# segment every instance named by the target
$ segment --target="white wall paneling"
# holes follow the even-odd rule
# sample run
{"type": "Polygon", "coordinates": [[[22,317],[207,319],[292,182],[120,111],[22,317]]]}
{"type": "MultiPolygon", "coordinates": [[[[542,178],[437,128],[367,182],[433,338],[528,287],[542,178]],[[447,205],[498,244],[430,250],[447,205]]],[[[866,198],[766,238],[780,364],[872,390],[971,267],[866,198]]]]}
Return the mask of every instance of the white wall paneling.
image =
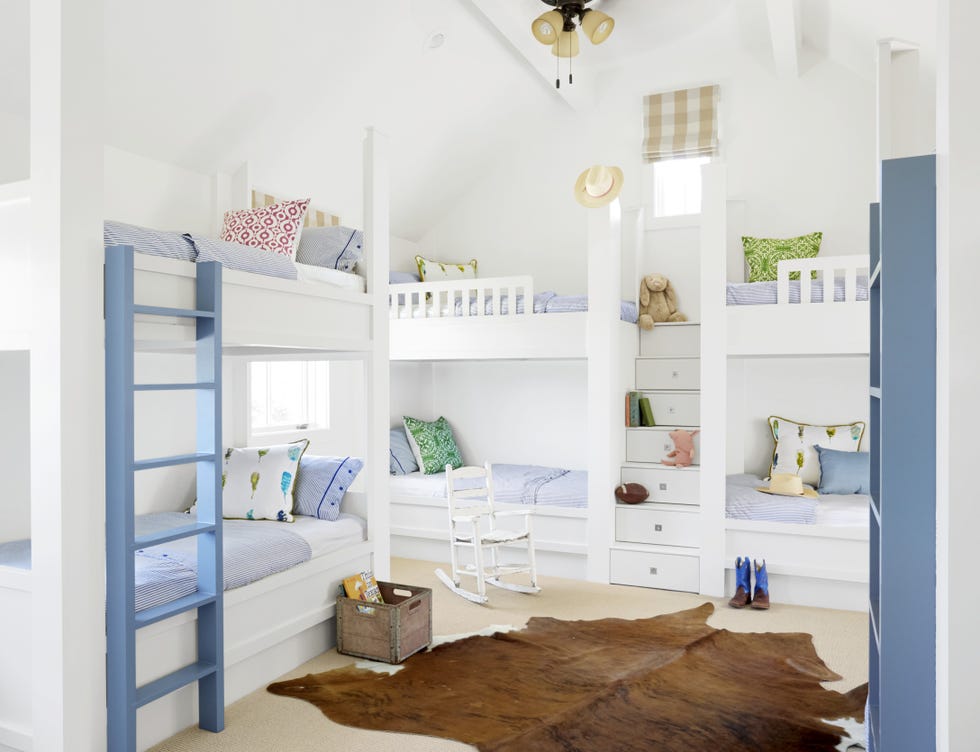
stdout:
{"type": "Polygon", "coordinates": [[[105,674],[105,563],[103,309],[102,286],[103,143],[103,7],[102,1],[36,0],[30,4],[32,279],[31,406],[32,633],[33,675],[44,680],[33,681],[33,749],[45,752],[106,748],[105,674]]]}
{"type": "Polygon", "coordinates": [[[0,531],[0,541],[14,540],[30,537],[30,399],[30,365],[29,354],[26,350],[0,352],[0,415],[4,416],[0,428],[0,475],[3,479],[3,488],[0,494],[0,517],[3,521],[0,531]]]}
{"type": "Polygon", "coordinates": [[[966,596],[974,585],[972,576],[976,557],[976,531],[980,526],[980,508],[976,503],[975,427],[980,423],[980,400],[977,396],[975,375],[980,367],[980,347],[975,332],[980,315],[980,300],[971,286],[980,273],[976,239],[980,234],[980,183],[976,180],[980,170],[980,104],[976,96],[976,72],[980,67],[980,52],[975,33],[980,26],[980,6],[969,0],[939,0],[940,26],[938,53],[937,146],[938,213],[937,218],[938,315],[937,410],[937,749],[961,752],[980,747],[980,715],[976,711],[976,699],[980,692],[980,652],[976,647],[975,625],[980,619],[980,599],[966,596]]]}

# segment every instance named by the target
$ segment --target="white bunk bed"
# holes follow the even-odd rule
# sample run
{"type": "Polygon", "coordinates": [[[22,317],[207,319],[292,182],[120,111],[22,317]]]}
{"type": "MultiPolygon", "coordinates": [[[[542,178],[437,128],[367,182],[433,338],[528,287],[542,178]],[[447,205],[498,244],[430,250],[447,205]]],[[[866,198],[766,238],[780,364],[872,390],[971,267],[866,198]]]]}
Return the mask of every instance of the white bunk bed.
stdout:
{"type": "MultiPolygon", "coordinates": [[[[538,572],[608,583],[608,548],[612,539],[611,504],[626,446],[622,423],[622,395],[630,388],[639,339],[637,325],[621,320],[621,302],[625,298],[635,301],[640,275],[637,267],[642,238],[642,211],[621,211],[618,200],[608,207],[589,211],[588,250],[588,311],[533,313],[534,281],[526,276],[399,284],[389,287],[390,357],[394,361],[586,360],[589,402],[582,414],[587,420],[588,464],[588,472],[588,505],[579,509],[536,505],[534,523],[538,572]]],[[[446,562],[449,551],[449,530],[446,501],[405,493],[396,484],[391,491],[392,555],[446,562]]],[[[478,464],[493,457],[471,458],[478,464]]]]}
{"type": "Polygon", "coordinates": [[[746,555],[766,559],[774,601],[823,607],[863,610],[867,607],[869,572],[869,535],[867,523],[846,525],[802,524],[726,519],[726,474],[744,473],[741,429],[749,417],[744,414],[744,405],[730,403],[731,365],[753,358],[810,358],[867,357],[869,350],[869,302],[859,299],[868,274],[869,256],[862,255],[814,258],[779,262],[776,302],[758,305],[727,305],[726,265],[717,263],[719,255],[724,256],[731,235],[727,226],[724,163],[705,165],[701,260],[702,425],[701,495],[705,542],[710,541],[714,569],[725,574],[704,591],[714,595],[733,593],[735,558],[746,555]],[[822,296],[823,284],[833,290],[835,277],[837,294],[822,296]],[[789,280],[792,272],[799,272],[799,281],[789,280]],[[810,282],[813,271],[820,282],[810,282]]]}
{"type": "MultiPolygon", "coordinates": [[[[277,279],[242,271],[224,270],[222,292],[224,356],[292,355],[314,358],[356,358],[364,361],[367,440],[364,492],[347,492],[342,510],[366,519],[366,539],[315,557],[289,569],[224,593],[225,702],[231,703],[334,645],[334,616],[337,587],[352,573],[369,569],[386,579],[390,570],[388,519],[388,377],[387,292],[389,245],[386,138],[368,128],[364,144],[365,257],[360,265],[367,278],[367,293],[354,292],[325,284],[277,279]]],[[[137,631],[137,685],[144,684],[196,660],[196,611],[189,611],[137,631]]],[[[0,750],[32,749],[31,649],[0,651],[0,750]]],[[[140,305],[194,309],[195,270],[192,262],[135,254],[134,295],[140,305]]],[[[139,709],[137,747],[144,750],[197,721],[197,686],[193,683],[139,709]]],[[[6,646],[31,646],[31,570],[0,566],[0,640],[6,646]]],[[[182,319],[136,316],[134,329],[138,351],[177,352],[194,347],[194,329],[182,319]]]]}

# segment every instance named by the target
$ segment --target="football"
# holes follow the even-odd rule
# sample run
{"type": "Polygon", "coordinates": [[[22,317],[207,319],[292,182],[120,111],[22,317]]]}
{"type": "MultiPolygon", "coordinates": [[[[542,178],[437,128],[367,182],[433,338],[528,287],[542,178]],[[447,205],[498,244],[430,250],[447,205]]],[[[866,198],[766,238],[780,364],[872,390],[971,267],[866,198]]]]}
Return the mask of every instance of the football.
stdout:
{"type": "Polygon", "coordinates": [[[615,498],[621,502],[631,504],[641,503],[647,499],[649,495],[647,490],[643,485],[636,483],[627,483],[619,486],[615,489],[615,498]]]}

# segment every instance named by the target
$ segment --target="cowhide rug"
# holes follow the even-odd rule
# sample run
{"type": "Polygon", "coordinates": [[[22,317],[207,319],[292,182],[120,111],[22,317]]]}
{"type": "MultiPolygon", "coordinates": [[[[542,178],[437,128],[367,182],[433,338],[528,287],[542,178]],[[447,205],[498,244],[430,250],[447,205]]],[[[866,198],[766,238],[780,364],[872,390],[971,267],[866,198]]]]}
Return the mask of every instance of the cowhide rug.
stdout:
{"type": "Polygon", "coordinates": [[[270,685],[270,692],[310,701],[335,722],[359,728],[440,736],[471,744],[486,752],[621,752],[680,751],[731,752],[844,750],[860,740],[867,684],[843,694],[822,688],[820,682],[839,679],[817,656],[810,635],[799,633],[740,633],[715,629],[705,624],[714,607],[707,603],[697,608],[647,619],[629,620],[564,621],[542,617],[531,618],[524,630],[463,638],[409,658],[401,669],[389,675],[353,666],[270,685]],[[857,738],[851,739],[843,727],[850,726],[857,738]]]}

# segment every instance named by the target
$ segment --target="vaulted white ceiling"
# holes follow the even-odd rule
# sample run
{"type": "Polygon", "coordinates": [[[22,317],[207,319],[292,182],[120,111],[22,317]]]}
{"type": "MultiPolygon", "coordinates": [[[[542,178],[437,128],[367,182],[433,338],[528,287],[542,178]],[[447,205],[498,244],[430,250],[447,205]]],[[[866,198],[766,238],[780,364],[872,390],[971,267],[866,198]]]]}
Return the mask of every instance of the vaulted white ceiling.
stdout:
{"type": "MultiPolygon", "coordinates": [[[[594,6],[615,16],[615,34],[601,47],[585,43],[575,65],[576,87],[554,91],[554,57],[529,36],[530,21],[547,7],[537,0],[262,0],[105,0],[106,62],[106,144],[206,173],[232,170],[247,159],[268,190],[309,193],[344,216],[360,216],[360,132],[371,124],[390,134],[392,142],[392,227],[406,238],[420,236],[464,190],[499,158],[538,130],[592,106],[603,75],[626,75],[653,50],[695,39],[713,54],[701,31],[712,26],[716,35],[730,35],[750,54],[775,66],[773,34],[786,33],[777,23],[773,3],[793,5],[799,51],[799,74],[829,58],[870,80],[874,74],[873,41],[879,37],[902,37],[924,45],[923,58],[931,63],[936,31],[934,1],[922,0],[595,0],[594,6]],[[425,46],[433,32],[446,35],[438,50],[425,46]]],[[[0,0],[0,141],[9,131],[3,123],[25,122],[29,110],[27,76],[27,0],[0,0]]],[[[686,73],[677,70],[678,83],[686,83],[686,73]]]]}

